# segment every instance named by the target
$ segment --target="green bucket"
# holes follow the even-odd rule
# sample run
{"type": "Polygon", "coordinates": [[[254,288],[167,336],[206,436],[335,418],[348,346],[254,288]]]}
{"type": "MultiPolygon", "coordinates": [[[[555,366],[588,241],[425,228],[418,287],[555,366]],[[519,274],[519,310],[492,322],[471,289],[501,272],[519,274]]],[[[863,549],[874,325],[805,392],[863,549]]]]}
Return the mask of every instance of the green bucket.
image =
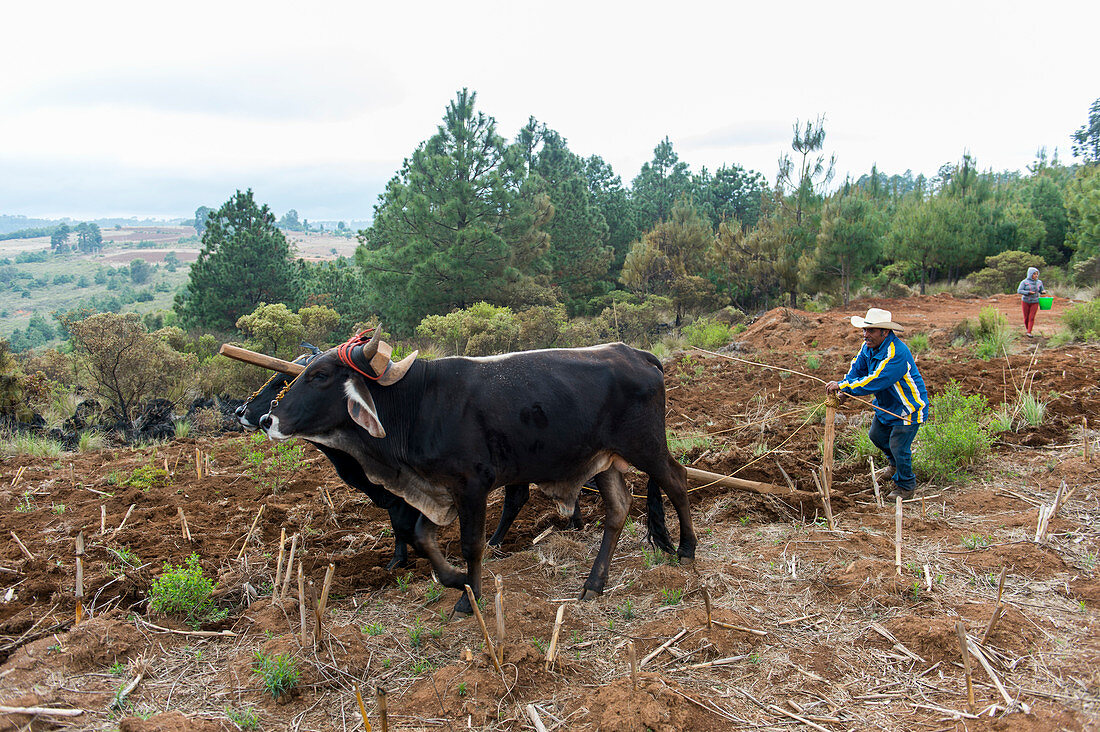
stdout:
{"type": "Polygon", "coordinates": [[[1053,302],[1053,297],[1039,297],[1039,304],[1040,310],[1051,310],[1053,302]]]}

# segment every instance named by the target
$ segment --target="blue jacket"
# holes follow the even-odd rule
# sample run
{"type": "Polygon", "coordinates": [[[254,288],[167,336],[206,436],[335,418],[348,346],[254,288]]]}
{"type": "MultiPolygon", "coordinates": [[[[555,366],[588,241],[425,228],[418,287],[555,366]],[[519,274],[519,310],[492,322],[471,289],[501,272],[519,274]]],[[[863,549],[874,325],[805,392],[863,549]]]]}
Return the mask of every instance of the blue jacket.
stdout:
{"type": "Polygon", "coordinates": [[[929,400],[925,385],[910,350],[892,331],[877,349],[872,350],[866,343],[852,361],[848,374],[839,383],[840,392],[855,395],[874,394],[874,404],[885,411],[875,410],[875,418],[886,425],[903,424],[908,425],[924,423],[928,418],[929,400]]]}

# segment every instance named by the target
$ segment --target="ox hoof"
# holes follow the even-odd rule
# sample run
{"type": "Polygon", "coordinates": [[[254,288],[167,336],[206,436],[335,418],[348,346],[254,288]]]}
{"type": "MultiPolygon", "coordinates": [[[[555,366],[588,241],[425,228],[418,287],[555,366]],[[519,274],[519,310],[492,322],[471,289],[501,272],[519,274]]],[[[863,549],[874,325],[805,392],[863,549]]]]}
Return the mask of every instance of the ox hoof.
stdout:
{"type": "Polygon", "coordinates": [[[399,568],[403,568],[411,566],[412,563],[409,558],[407,550],[404,551],[398,550],[390,561],[386,566],[386,570],[393,570],[399,568]]]}
{"type": "Polygon", "coordinates": [[[460,619],[473,613],[473,611],[468,597],[464,592],[453,608],[451,617],[454,619],[460,619]]]}
{"type": "Polygon", "coordinates": [[[587,588],[583,588],[579,598],[580,601],[592,600],[602,595],[602,592],[594,590],[587,588]]]}

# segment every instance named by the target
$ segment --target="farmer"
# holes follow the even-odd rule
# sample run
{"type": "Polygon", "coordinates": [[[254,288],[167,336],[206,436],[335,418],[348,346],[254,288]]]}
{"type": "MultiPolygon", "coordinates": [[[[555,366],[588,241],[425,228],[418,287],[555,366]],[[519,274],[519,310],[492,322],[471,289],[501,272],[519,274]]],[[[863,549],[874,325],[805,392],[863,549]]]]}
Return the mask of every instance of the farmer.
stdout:
{"type": "Polygon", "coordinates": [[[827,394],[844,395],[874,395],[875,415],[869,430],[869,438],[886,456],[894,470],[892,478],[896,486],[888,497],[908,497],[914,494],[916,482],[912,466],[911,446],[919,426],[927,420],[929,399],[924,383],[910,350],[896,334],[904,329],[892,320],[892,312],[871,307],[864,318],[853,316],[850,324],[862,330],[864,343],[843,380],[827,382],[826,387],[827,394]]]}
{"type": "Polygon", "coordinates": [[[1046,291],[1039,277],[1039,269],[1030,266],[1027,271],[1027,277],[1021,281],[1016,292],[1022,296],[1022,310],[1027,337],[1032,337],[1032,329],[1034,324],[1036,313],[1039,308],[1040,295],[1045,295],[1046,291]]]}

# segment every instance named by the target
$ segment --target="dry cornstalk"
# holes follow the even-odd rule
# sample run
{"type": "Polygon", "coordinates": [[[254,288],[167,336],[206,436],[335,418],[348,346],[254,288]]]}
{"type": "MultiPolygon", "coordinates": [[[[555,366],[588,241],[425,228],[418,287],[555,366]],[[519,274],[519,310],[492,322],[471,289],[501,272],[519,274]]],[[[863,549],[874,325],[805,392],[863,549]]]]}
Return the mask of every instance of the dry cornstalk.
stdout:
{"type": "Polygon", "coordinates": [[[297,568],[300,619],[300,642],[303,647],[307,644],[307,603],[305,591],[305,583],[303,570],[300,561],[297,568]]]}
{"type": "Polygon", "coordinates": [[[495,586],[496,590],[494,606],[496,625],[496,632],[497,652],[500,663],[503,663],[504,659],[505,623],[503,601],[503,580],[500,574],[495,576],[495,586]]]}
{"type": "Polygon", "coordinates": [[[819,478],[817,470],[812,470],[811,472],[823,505],[829,530],[835,529],[831,507],[831,503],[828,492],[825,488],[823,481],[819,478]]]}
{"type": "Polygon", "coordinates": [[[66,709],[34,706],[30,707],[18,707],[14,706],[0,705],[0,713],[8,714],[27,715],[38,715],[53,716],[74,717],[83,714],[85,710],[77,709],[66,709]]]}
{"type": "Polygon", "coordinates": [[[796,720],[821,732],[830,732],[829,730],[811,721],[807,718],[787,711],[775,705],[768,705],[768,708],[774,712],[786,717],[796,720]]]}
{"type": "Polygon", "coordinates": [[[823,456],[821,468],[824,488],[826,497],[830,494],[833,474],[834,445],[835,433],[835,420],[836,410],[839,405],[839,400],[834,394],[826,395],[825,404],[826,408],[825,421],[825,431],[823,445],[823,456]]]}
{"type": "Polygon", "coordinates": [[[532,542],[532,546],[537,545],[541,541],[552,533],[553,527],[552,526],[541,532],[532,542]]]}
{"type": "Polygon", "coordinates": [[[869,464],[876,503],[880,508],[884,506],[882,495],[880,491],[877,475],[874,463],[873,456],[868,455],[869,464]]]}
{"type": "Polygon", "coordinates": [[[712,617],[712,607],[708,589],[704,583],[701,587],[705,606],[706,614],[707,628],[709,629],[713,626],[712,617]]]}
{"type": "Polygon", "coordinates": [[[101,527],[100,534],[103,535],[107,532],[105,531],[106,523],[106,509],[105,504],[101,504],[100,519],[101,517],[101,527]]]}
{"type": "Polygon", "coordinates": [[[166,628],[156,625],[145,620],[138,616],[134,616],[136,620],[147,627],[157,631],[187,636],[202,637],[237,637],[237,633],[228,630],[216,631],[185,631],[166,628]]]}
{"type": "Polygon", "coordinates": [[[1065,480],[1063,478],[1055,495],[1052,510],[1052,515],[1057,515],[1063,502],[1063,497],[1067,487],[1065,480]]]}
{"type": "Polygon", "coordinates": [[[183,538],[190,542],[192,539],[186,517],[182,506],[178,506],[178,515],[181,522],[181,530],[183,538]]]}
{"type": "Polygon", "coordinates": [[[250,537],[251,537],[260,518],[265,508],[266,504],[262,504],[250,527],[243,540],[241,549],[237,557],[238,560],[242,558],[250,537]]]}
{"type": "Polygon", "coordinates": [[[639,668],[643,667],[650,661],[683,637],[687,634],[688,630],[685,628],[671,638],[666,641],[655,649],[649,654],[643,658],[639,664],[639,668]]]}
{"type": "Polygon", "coordinates": [[[630,667],[631,677],[632,689],[636,690],[638,685],[637,680],[638,667],[636,653],[635,645],[633,641],[627,641],[627,650],[630,667]]]}
{"type": "Polygon", "coordinates": [[[537,732],[547,732],[547,729],[541,719],[535,707],[531,704],[527,704],[525,708],[526,713],[533,726],[534,726],[537,732]]]}
{"type": "Polygon", "coordinates": [[[714,620],[713,624],[720,627],[748,633],[762,637],[768,635],[767,631],[751,628],[734,624],[726,623],[722,621],[714,620]]]}
{"type": "Polygon", "coordinates": [[[970,639],[966,637],[966,642],[971,654],[975,656],[992,681],[1004,700],[1006,704],[1010,706],[1014,704],[1014,700],[1008,693],[1000,679],[979,647],[970,639]]]}
{"type": "Polygon", "coordinates": [[[74,466],[71,461],[69,464],[69,469],[70,485],[75,487],[76,483],[75,478],[75,471],[74,466]]]}
{"type": "Polygon", "coordinates": [[[902,497],[897,495],[895,503],[895,565],[897,574],[901,576],[902,530],[902,497]]]}
{"type": "Polygon", "coordinates": [[[9,531],[12,537],[22,552],[28,559],[33,561],[35,559],[35,555],[27,548],[15,533],[14,531],[9,531]]]}
{"type": "Polygon", "coordinates": [[[477,620],[483,635],[486,646],[486,650],[493,662],[494,667],[503,678],[504,674],[494,645],[489,633],[472,588],[467,583],[464,588],[472,608],[472,612],[477,620]]]}
{"type": "Polygon", "coordinates": [[[962,621],[957,621],[956,626],[964,668],[968,705],[968,710],[974,714],[975,703],[968,641],[966,635],[965,626],[962,621]]]}
{"type": "Polygon", "coordinates": [[[327,608],[327,603],[330,590],[335,571],[335,567],[334,563],[330,563],[327,569],[318,606],[317,614],[319,623],[323,618],[324,614],[327,608]]]}
{"type": "Polygon", "coordinates": [[[1085,462],[1091,462],[1090,445],[1090,439],[1088,435],[1088,422],[1087,417],[1082,417],[1083,427],[1083,431],[1084,445],[1083,454],[1085,462]]]}
{"type": "Polygon", "coordinates": [[[700,663],[690,665],[684,668],[691,669],[699,669],[732,664],[749,658],[751,654],[745,654],[741,655],[717,659],[700,663]]]}
{"type": "Polygon", "coordinates": [[[365,731],[370,732],[371,728],[366,711],[358,683],[357,681],[354,686],[355,694],[363,722],[365,731]]]}
{"type": "Polygon", "coordinates": [[[1034,540],[1038,543],[1043,541],[1045,537],[1047,526],[1051,513],[1052,506],[1048,506],[1042,503],[1039,507],[1037,526],[1034,540]]]}
{"type": "Polygon", "coordinates": [[[201,451],[200,449],[196,447],[195,454],[195,467],[197,479],[201,480],[203,476],[202,474],[201,451]]]}
{"type": "Polygon", "coordinates": [[[273,585],[273,600],[278,600],[280,596],[280,585],[285,558],[286,544],[286,531],[284,526],[281,530],[278,556],[276,573],[273,585]]]}
{"type": "Polygon", "coordinates": [[[309,616],[312,620],[313,631],[311,632],[313,644],[316,645],[321,635],[321,625],[319,612],[319,602],[315,582],[310,578],[307,582],[307,588],[308,604],[309,616]]]}
{"type": "Polygon", "coordinates": [[[26,469],[26,466],[21,466],[14,477],[11,482],[10,487],[14,489],[18,484],[22,477],[26,469]]]}
{"type": "Polygon", "coordinates": [[[547,671],[551,671],[555,660],[557,645],[563,621],[566,605],[563,604],[558,607],[550,643],[545,658],[545,667],[547,671]]]}
{"type": "Polygon", "coordinates": [[[76,567],[75,598],[76,604],[74,626],[81,622],[83,615],[83,598],[84,594],[83,581],[83,559],[79,554],[76,558],[76,567]]]}
{"type": "Polygon", "coordinates": [[[931,592],[933,588],[933,582],[930,570],[929,564],[923,564],[923,571],[927,587],[927,591],[931,592]]]}
{"type": "Polygon", "coordinates": [[[128,509],[122,521],[118,527],[112,532],[112,536],[116,535],[126,524],[135,507],[136,504],[131,504],[128,509]]]}
{"type": "Polygon", "coordinates": [[[287,569],[283,582],[280,598],[284,597],[288,594],[290,580],[294,565],[296,549],[299,533],[295,533],[292,538],[291,547],[288,560],[287,569]]]}
{"type": "Polygon", "coordinates": [[[982,636],[981,642],[984,644],[989,636],[992,632],[1004,610],[1002,600],[1007,566],[1002,566],[998,587],[997,601],[989,622],[982,636]]]}
{"type": "Polygon", "coordinates": [[[383,687],[379,686],[376,689],[376,701],[378,709],[380,724],[382,732],[388,732],[388,716],[386,700],[386,692],[383,687]]]}

